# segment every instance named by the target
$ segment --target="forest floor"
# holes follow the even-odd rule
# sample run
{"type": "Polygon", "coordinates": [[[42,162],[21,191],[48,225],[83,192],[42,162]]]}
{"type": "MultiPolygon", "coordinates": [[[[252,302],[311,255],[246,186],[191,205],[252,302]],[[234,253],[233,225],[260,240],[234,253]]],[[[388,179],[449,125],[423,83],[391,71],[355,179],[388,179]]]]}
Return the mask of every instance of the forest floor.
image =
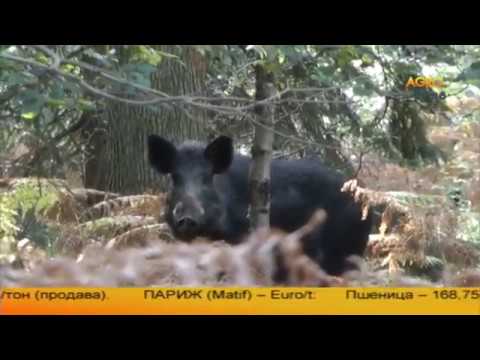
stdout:
{"type": "Polygon", "coordinates": [[[303,254],[299,238],[315,223],[321,221],[321,214],[293,235],[276,231],[252,234],[244,244],[232,247],[222,242],[212,243],[202,238],[192,244],[176,243],[163,219],[164,195],[141,194],[134,196],[121,196],[88,189],[72,188],[68,181],[54,179],[20,178],[0,178],[0,236],[0,280],[0,286],[149,286],[214,285],[273,286],[275,275],[281,267],[288,274],[281,285],[292,286],[480,286],[480,145],[480,122],[455,126],[430,126],[429,139],[449,156],[440,166],[429,165],[415,170],[388,163],[383,159],[367,159],[359,175],[369,189],[354,189],[378,216],[377,233],[371,236],[365,259],[351,259],[358,262],[361,270],[338,277],[328,276],[303,254]]]}

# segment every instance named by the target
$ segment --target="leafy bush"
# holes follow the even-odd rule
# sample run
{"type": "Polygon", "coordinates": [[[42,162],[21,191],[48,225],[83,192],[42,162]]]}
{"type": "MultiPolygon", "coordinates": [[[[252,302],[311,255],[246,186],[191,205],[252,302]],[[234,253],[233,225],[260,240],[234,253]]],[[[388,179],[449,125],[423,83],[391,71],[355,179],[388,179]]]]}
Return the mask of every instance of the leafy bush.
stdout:
{"type": "Polygon", "coordinates": [[[0,263],[6,262],[12,253],[12,245],[14,244],[16,236],[18,229],[16,225],[16,217],[17,213],[14,209],[12,199],[9,197],[4,195],[0,195],[0,263]]]}
{"type": "Polygon", "coordinates": [[[21,212],[25,213],[30,209],[34,209],[35,214],[41,215],[52,206],[53,206],[58,199],[57,193],[53,186],[48,184],[42,183],[41,185],[35,184],[35,180],[17,186],[12,194],[16,206],[21,212]]]}
{"type": "Polygon", "coordinates": [[[31,207],[26,210],[22,210],[18,211],[16,218],[18,229],[17,238],[20,239],[27,238],[35,244],[43,249],[47,250],[49,255],[53,256],[53,245],[57,236],[50,227],[40,219],[40,218],[35,212],[35,208],[31,207]]]}
{"type": "Polygon", "coordinates": [[[0,208],[0,254],[11,254],[13,250],[12,246],[16,241],[27,237],[31,242],[44,249],[51,250],[54,242],[55,236],[54,232],[49,229],[48,225],[41,220],[41,216],[57,201],[57,193],[53,186],[46,184],[36,184],[34,180],[17,185],[14,190],[2,197],[2,202],[0,208]]]}

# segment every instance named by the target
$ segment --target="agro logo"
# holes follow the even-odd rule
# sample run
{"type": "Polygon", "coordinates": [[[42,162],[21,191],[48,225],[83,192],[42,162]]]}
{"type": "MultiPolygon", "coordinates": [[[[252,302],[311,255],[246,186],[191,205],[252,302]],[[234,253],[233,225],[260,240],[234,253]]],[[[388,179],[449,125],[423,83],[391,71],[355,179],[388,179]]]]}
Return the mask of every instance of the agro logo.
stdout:
{"type": "MultiPolygon", "coordinates": [[[[414,89],[419,88],[429,89],[438,88],[442,89],[446,87],[445,82],[440,78],[429,77],[423,76],[419,76],[415,77],[409,77],[406,83],[405,88],[407,90],[414,88],[414,89]]],[[[442,100],[446,98],[446,95],[444,91],[440,91],[438,94],[434,92],[434,96],[442,100]]]]}

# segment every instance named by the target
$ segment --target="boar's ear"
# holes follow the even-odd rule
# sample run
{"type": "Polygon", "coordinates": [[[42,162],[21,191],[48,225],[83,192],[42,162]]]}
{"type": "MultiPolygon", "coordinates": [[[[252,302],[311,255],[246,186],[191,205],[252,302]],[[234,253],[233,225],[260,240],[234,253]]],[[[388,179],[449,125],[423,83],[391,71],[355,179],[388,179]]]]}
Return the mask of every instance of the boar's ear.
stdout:
{"type": "Polygon", "coordinates": [[[169,174],[172,170],[176,155],[176,149],[174,145],[168,141],[159,136],[155,135],[150,135],[148,138],[148,155],[150,164],[158,171],[163,174],[169,174]]]}
{"type": "Polygon", "coordinates": [[[213,172],[216,174],[221,173],[227,170],[231,164],[233,157],[233,144],[232,140],[228,137],[224,136],[220,136],[210,143],[207,147],[204,154],[206,158],[210,161],[213,166],[213,172]]]}

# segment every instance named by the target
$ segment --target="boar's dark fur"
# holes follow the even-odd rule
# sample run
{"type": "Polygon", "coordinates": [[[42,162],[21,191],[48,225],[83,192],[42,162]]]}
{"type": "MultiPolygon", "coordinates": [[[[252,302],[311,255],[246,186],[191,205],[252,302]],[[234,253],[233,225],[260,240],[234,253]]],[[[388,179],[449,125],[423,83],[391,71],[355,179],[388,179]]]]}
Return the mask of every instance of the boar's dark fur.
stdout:
{"type": "MultiPolygon", "coordinates": [[[[148,154],[151,165],[161,174],[170,174],[173,186],[168,195],[166,219],[176,237],[184,241],[190,241],[198,236],[205,237],[215,240],[222,239],[232,244],[237,244],[243,240],[249,231],[248,210],[248,181],[250,158],[234,152],[232,140],[224,136],[219,137],[207,145],[193,142],[187,142],[178,147],[155,134],[148,137],[148,154]]],[[[317,159],[303,159],[301,160],[273,160],[271,171],[271,227],[291,232],[303,226],[317,209],[324,209],[327,214],[327,221],[315,231],[303,239],[304,249],[307,255],[318,263],[324,270],[333,275],[339,275],[353,266],[346,260],[352,255],[363,256],[372,224],[371,216],[363,219],[360,205],[354,202],[350,194],[339,191],[345,180],[340,174],[323,166],[317,159]]]]}

